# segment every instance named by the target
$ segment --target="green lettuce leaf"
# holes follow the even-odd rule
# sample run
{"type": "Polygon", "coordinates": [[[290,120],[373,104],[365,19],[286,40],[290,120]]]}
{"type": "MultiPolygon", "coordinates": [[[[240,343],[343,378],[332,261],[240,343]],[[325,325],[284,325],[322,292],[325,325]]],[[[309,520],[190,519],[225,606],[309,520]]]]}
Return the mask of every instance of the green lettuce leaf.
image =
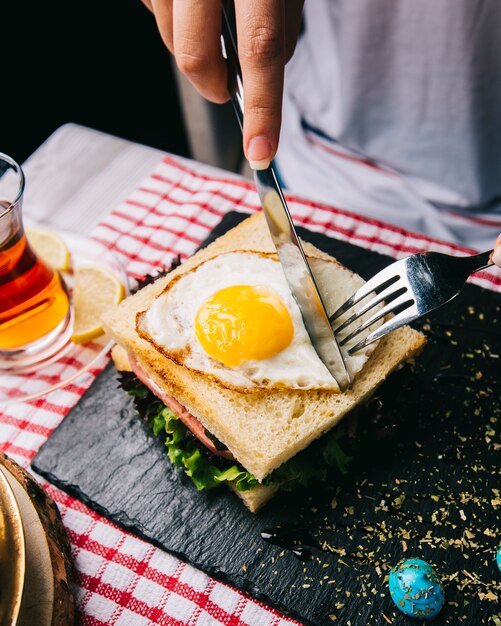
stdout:
{"type": "Polygon", "coordinates": [[[328,466],[333,467],[341,474],[344,475],[348,472],[348,467],[351,461],[351,459],[342,449],[337,438],[334,436],[326,437],[323,446],[322,455],[325,462],[328,466]]]}
{"type": "Polygon", "coordinates": [[[244,491],[251,490],[259,484],[257,479],[250,473],[241,467],[233,464],[231,467],[219,474],[216,478],[219,483],[226,481],[235,483],[235,486],[238,491],[244,491]]]}
{"type": "MultiPolygon", "coordinates": [[[[201,450],[203,446],[169,408],[165,407],[147,387],[132,374],[128,373],[126,377],[121,376],[121,384],[128,393],[134,397],[136,409],[141,416],[147,418],[154,435],[164,438],[169,459],[176,467],[183,468],[198,490],[211,489],[217,487],[225,482],[230,482],[240,491],[251,490],[259,484],[258,480],[241,466],[229,460],[204,454],[201,450]]],[[[333,430],[285,463],[264,480],[263,484],[270,486],[278,486],[285,490],[292,490],[299,486],[307,486],[311,481],[324,482],[332,473],[345,474],[351,459],[342,449],[333,430]]]]}
{"type": "Polygon", "coordinates": [[[259,482],[251,474],[234,464],[227,468],[221,470],[201,453],[198,440],[188,436],[188,429],[175,415],[169,408],[165,407],[153,417],[150,424],[155,435],[165,435],[165,443],[170,461],[178,467],[182,467],[195,485],[198,490],[215,488],[225,481],[234,482],[237,489],[241,491],[251,489],[259,482]]]}

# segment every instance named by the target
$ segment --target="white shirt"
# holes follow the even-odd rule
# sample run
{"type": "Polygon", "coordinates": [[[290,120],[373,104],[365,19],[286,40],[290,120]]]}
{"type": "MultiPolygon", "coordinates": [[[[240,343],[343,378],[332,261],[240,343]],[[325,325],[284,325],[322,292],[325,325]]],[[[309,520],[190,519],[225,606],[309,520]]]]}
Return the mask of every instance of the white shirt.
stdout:
{"type": "Polygon", "coordinates": [[[497,0],[306,0],[303,31],[295,53],[286,70],[282,131],[276,163],[286,186],[293,191],[410,229],[478,249],[490,248],[501,229],[501,2],[497,0]]]}

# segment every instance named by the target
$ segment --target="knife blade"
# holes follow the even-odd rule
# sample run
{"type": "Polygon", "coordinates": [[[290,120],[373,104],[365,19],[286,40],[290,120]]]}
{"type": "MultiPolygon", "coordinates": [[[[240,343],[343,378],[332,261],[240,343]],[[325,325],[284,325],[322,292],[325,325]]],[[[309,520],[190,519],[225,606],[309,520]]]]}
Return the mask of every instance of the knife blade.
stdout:
{"type": "MultiPolygon", "coordinates": [[[[298,236],[274,167],[272,163],[267,169],[254,171],[254,179],[268,227],[291,292],[299,307],[307,331],[316,352],[336,381],[341,391],[347,389],[352,381],[327,314],[312,272],[298,236]]],[[[232,103],[241,128],[243,128],[243,87],[237,50],[226,13],[223,6],[222,34],[221,39],[223,53],[229,64],[228,72],[231,82],[232,103]]]]}

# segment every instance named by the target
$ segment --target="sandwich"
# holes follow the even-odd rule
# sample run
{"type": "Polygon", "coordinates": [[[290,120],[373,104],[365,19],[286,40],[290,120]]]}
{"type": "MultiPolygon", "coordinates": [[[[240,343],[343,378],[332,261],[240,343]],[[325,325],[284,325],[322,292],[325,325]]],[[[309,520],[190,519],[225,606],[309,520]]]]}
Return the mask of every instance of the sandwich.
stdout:
{"type": "MultiPolygon", "coordinates": [[[[387,375],[420,352],[426,340],[423,334],[404,326],[352,356],[345,358],[354,382],[344,393],[314,351],[297,305],[289,291],[262,213],[256,213],[161,278],[144,287],[104,315],[104,327],[117,343],[112,356],[122,375],[123,386],[134,396],[141,413],[149,420],[155,433],[164,436],[169,460],[187,474],[199,490],[227,484],[254,513],[280,489],[289,489],[328,477],[331,470],[343,471],[346,459],[338,443],[336,426],[344,416],[368,400],[387,375]]],[[[328,313],[332,312],[363,284],[363,279],[311,244],[304,243],[304,248],[328,313]]]]}

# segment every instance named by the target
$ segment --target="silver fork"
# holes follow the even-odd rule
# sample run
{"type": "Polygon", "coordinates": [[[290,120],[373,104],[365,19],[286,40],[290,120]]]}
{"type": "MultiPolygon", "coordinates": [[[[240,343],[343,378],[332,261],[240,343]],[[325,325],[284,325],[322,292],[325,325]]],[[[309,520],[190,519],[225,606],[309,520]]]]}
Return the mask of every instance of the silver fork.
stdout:
{"type": "Polygon", "coordinates": [[[396,329],[443,305],[457,296],[471,274],[492,265],[491,257],[493,250],[478,254],[464,257],[458,257],[436,252],[424,252],[415,254],[393,263],[374,276],[328,318],[337,336],[342,335],[339,339],[339,345],[344,346],[371,326],[389,314],[395,315],[372,332],[347,351],[352,354],[396,329]],[[372,294],[371,298],[344,321],[340,320],[349,310],[372,294]],[[355,322],[377,306],[376,311],[358,326],[347,329],[355,322]]]}

